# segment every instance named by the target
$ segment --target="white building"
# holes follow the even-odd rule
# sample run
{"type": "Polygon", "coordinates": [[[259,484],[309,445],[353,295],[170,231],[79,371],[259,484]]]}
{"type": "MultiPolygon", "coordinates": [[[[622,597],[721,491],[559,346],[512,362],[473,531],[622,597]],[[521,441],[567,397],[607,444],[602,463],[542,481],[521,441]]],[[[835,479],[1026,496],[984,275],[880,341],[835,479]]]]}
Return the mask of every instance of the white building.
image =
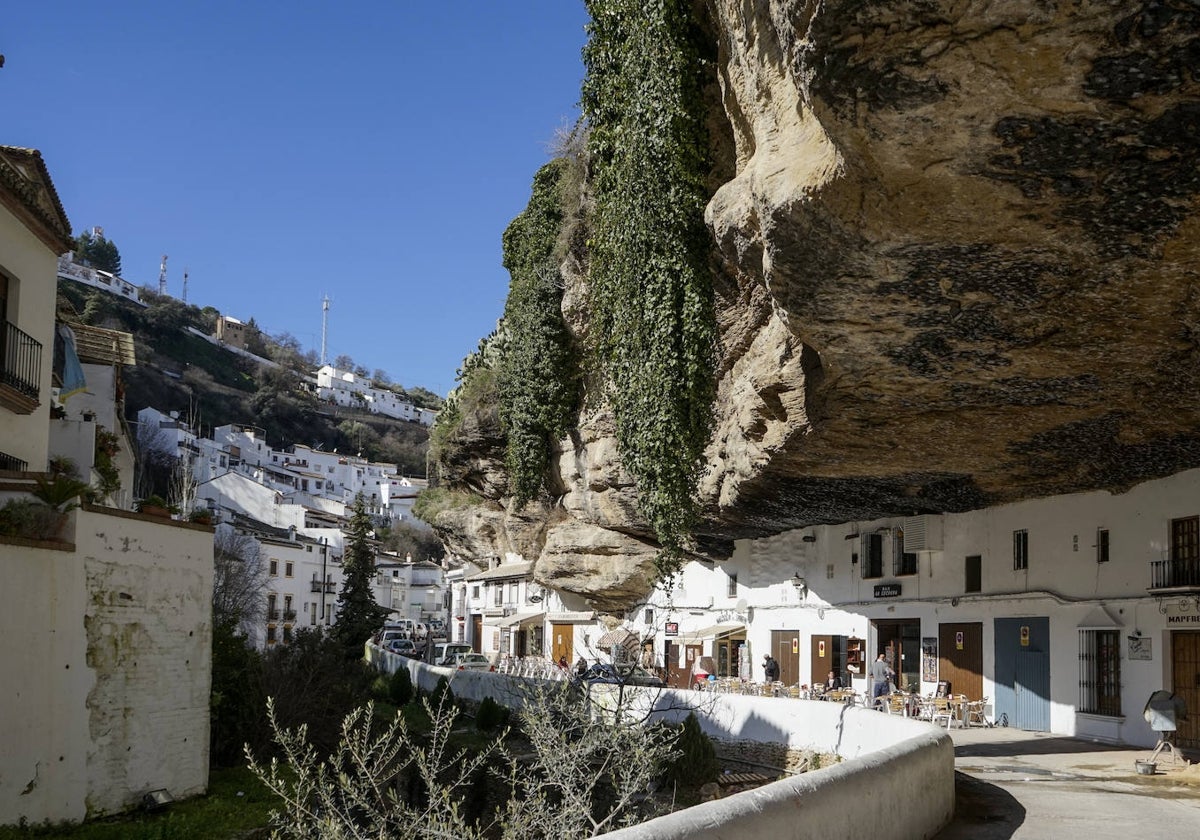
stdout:
{"type": "Polygon", "coordinates": [[[130,301],[144,307],[148,305],[140,299],[140,290],[133,284],[116,275],[74,262],[74,252],[67,252],[58,257],[57,266],[57,278],[74,281],[90,287],[98,289],[130,301]]]}
{"type": "MultiPolygon", "coordinates": [[[[810,528],[737,544],[731,560],[717,565],[690,562],[673,590],[654,592],[649,607],[627,617],[630,628],[651,636],[673,684],[686,685],[695,659],[708,656],[718,675],[763,680],[762,659],[768,651],[781,663],[783,683],[822,684],[831,669],[861,692],[870,692],[867,666],[881,652],[896,672],[898,688],[928,694],[947,681],[950,692],[988,701],[991,716],[1019,728],[1150,746],[1158,739],[1141,716],[1150,693],[1164,687],[1182,696],[1193,710],[1200,704],[1200,469],[1139,485],[1119,496],[1103,492],[1058,496],[965,513],[887,519],[810,528]]],[[[1180,724],[1179,743],[1200,747],[1200,717],[1180,724]]]]}
{"type": "Polygon", "coordinates": [[[377,602],[382,606],[391,610],[394,618],[406,618],[414,621],[427,623],[432,619],[444,619],[447,608],[447,587],[442,566],[434,562],[391,559],[392,555],[382,555],[376,558],[376,576],[374,588],[377,602]]]}
{"type": "Polygon", "coordinates": [[[437,412],[419,407],[403,399],[393,391],[372,387],[369,380],[356,376],[353,372],[341,370],[326,364],[317,371],[317,393],[319,398],[340,406],[354,408],[419,423],[431,427],[437,416],[437,412]]]}

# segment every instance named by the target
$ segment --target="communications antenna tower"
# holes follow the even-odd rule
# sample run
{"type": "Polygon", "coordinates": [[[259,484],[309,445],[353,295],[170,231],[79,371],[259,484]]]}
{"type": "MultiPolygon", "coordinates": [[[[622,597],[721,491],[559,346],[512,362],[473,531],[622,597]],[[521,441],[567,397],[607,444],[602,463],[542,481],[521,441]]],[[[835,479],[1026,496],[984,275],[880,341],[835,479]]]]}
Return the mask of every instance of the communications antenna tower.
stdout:
{"type": "Polygon", "coordinates": [[[322,329],[321,352],[320,362],[322,367],[326,365],[327,329],[327,319],[330,301],[327,295],[322,299],[322,329]]]}
{"type": "Polygon", "coordinates": [[[182,302],[186,304],[187,303],[188,285],[188,269],[186,265],[183,274],[182,297],[182,302]]]}
{"type": "Polygon", "coordinates": [[[167,262],[168,256],[164,254],[160,266],[160,271],[158,287],[158,294],[161,296],[165,296],[167,292],[167,262]]]}

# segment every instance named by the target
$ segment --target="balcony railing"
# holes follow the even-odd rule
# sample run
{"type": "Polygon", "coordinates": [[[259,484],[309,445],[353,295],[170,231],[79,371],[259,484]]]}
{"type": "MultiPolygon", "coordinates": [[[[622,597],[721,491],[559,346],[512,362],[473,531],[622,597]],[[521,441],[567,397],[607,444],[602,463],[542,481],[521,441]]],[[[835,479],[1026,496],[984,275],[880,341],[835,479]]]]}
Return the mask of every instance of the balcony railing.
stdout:
{"type": "Polygon", "coordinates": [[[319,593],[323,592],[327,593],[331,593],[335,592],[335,583],[332,581],[323,582],[318,580],[312,580],[310,592],[319,593]]]}
{"type": "Polygon", "coordinates": [[[1172,552],[1160,560],[1152,561],[1152,583],[1150,589],[1155,590],[1187,588],[1200,588],[1200,557],[1193,554],[1179,556],[1172,552]]]}
{"type": "Polygon", "coordinates": [[[42,345],[14,325],[6,322],[0,322],[0,383],[6,385],[36,403],[39,397],[39,379],[41,367],[42,345]]]}
{"type": "Polygon", "coordinates": [[[0,451],[0,470],[17,471],[24,471],[28,470],[28,463],[25,461],[14,456],[9,455],[0,451]]]}
{"type": "Polygon", "coordinates": [[[282,619],[286,622],[295,621],[296,617],[296,611],[289,609],[285,609],[282,614],[282,619]]]}
{"type": "Polygon", "coordinates": [[[280,617],[280,611],[277,609],[269,609],[267,612],[267,617],[269,621],[278,621],[280,617]]]}

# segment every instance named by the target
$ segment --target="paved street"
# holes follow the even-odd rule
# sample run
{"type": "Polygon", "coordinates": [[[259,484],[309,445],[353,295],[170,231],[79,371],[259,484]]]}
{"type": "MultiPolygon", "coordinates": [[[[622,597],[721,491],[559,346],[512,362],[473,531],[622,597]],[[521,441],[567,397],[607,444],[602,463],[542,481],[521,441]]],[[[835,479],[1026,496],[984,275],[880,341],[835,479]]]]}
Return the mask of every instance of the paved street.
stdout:
{"type": "Polygon", "coordinates": [[[1148,758],[1152,750],[1120,748],[1073,739],[1005,728],[952,730],[956,748],[957,786],[957,811],[955,823],[938,835],[936,840],[1073,840],[1080,837],[1090,840],[1154,840],[1200,836],[1200,767],[1173,766],[1160,760],[1156,776],[1138,776],[1133,761],[1148,758]]]}

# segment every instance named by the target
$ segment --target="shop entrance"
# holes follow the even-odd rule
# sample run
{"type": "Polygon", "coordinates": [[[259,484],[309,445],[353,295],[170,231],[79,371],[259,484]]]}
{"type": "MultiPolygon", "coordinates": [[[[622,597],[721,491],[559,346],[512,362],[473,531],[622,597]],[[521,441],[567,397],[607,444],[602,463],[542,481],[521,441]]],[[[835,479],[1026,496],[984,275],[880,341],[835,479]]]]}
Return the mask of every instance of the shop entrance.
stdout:
{"type": "Polygon", "coordinates": [[[847,637],[841,636],[822,635],[811,637],[811,662],[810,681],[815,684],[827,684],[829,671],[833,671],[844,687],[849,685],[849,678],[846,666],[846,647],[847,637]]]}
{"type": "Polygon", "coordinates": [[[749,673],[748,650],[743,630],[743,634],[724,637],[715,642],[714,647],[718,677],[725,677],[742,678],[748,680],[754,679],[754,675],[749,673]]]}
{"type": "MultiPolygon", "coordinates": [[[[875,652],[871,658],[872,662],[879,653],[883,653],[886,660],[896,675],[895,684],[900,691],[909,692],[920,692],[920,619],[892,619],[872,622],[876,632],[876,643],[875,652]]],[[[867,667],[869,675],[870,663],[867,667]]]]}
{"type": "Polygon", "coordinates": [[[1200,631],[1176,631],[1171,633],[1172,661],[1172,691],[1186,702],[1189,713],[1187,718],[1177,721],[1176,745],[1186,748],[1200,748],[1200,631]]]}
{"type": "Polygon", "coordinates": [[[966,695],[969,700],[977,701],[983,698],[982,660],[983,652],[983,623],[948,623],[939,625],[939,680],[950,682],[950,693],[966,695]]]}
{"type": "Polygon", "coordinates": [[[785,685],[791,686],[799,683],[799,630],[780,630],[771,632],[771,655],[778,661],[780,668],[779,680],[785,685]]]}

